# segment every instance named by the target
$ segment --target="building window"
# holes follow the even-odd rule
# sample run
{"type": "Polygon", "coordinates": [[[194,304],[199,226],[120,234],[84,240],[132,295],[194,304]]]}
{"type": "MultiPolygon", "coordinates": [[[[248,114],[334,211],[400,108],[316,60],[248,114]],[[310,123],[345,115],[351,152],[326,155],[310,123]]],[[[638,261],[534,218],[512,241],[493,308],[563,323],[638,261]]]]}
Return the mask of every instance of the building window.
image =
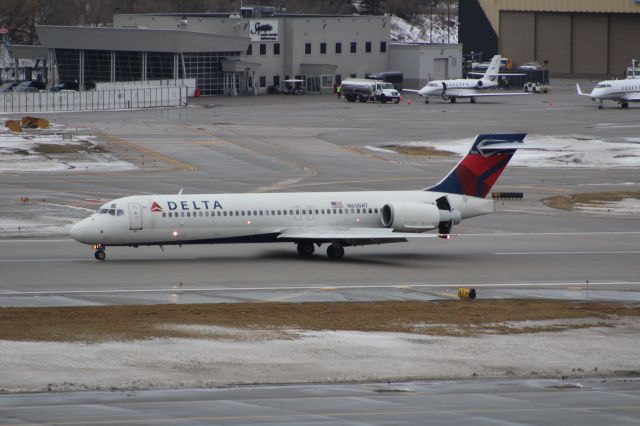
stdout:
{"type": "Polygon", "coordinates": [[[327,46],[327,44],[325,43],[320,43],[320,54],[326,54],[327,46]]]}
{"type": "Polygon", "coordinates": [[[355,42],[351,42],[350,45],[350,52],[353,53],[357,53],[357,43],[355,42]]]}
{"type": "Polygon", "coordinates": [[[350,75],[351,78],[355,78],[358,76],[354,73],[353,73],[351,74],[350,75]]]}
{"type": "Polygon", "coordinates": [[[279,55],[280,53],[280,43],[274,43],[273,46],[273,54],[275,55],[279,55]]]}
{"type": "Polygon", "coordinates": [[[333,83],[333,76],[329,75],[325,75],[323,76],[322,77],[322,87],[332,87],[333,83]]]}
{"type": "Polygon", "coordinates": [[[260,43],[260,55],[266,55],[266,44],[262,43],[261,45],[260,43]]]}
{"type": "Polygon", "coordinates": [[[122,51],[115,51],[115,81],[137,81],[142,80],[142,52],[122,51]]]}
{"type": "Polygon", "coordinates": [[[342,46],[341,42],[336,42],[335,45],[335,54],[341,54],[342,50],[342,46]]]}
{"type": "Polygon", "coordinates": [[[342,78],[341,74],[336,74],[335,76],[335,80],[336,84],[340,84],[342,80],[342,78]]]}
{"type": "Polygon", "coordinates": [[[264,88],[265,86],[266,88],[266,76],[260,76],[259,80],[260,82],[260,87],[264,88]]]}
{"type": "Polygon", "coordinates": [[[305,43],[305,53],[306,55],[310,55],[311,53],[311,43],[305,43]]]}
{"type": "Polygon", "coordinates": [[[371,42],[366,42],[365,45],[365,52],[367,53],[371,53],[372,47],[371,42]]]}
{"type": "Polygon", "coordinates": [[[278,87],[280,86],[280,79],[279,75],[275,75],[273,78],[273,86],[278,87]]]}
{"type": "MultiPolygon", "coordinates": [[[[236,52],[211,52],[183,53],[182,55],[186,72],[186,78],[195,78],[202,95],[219,95],[223,94],[224,88],[224,76],[221,67],[221,63],[225,58],[238,57],[242,54],[241,50],[236,52]]],[[[148,60],[148,75],[151,74],[150,69],[150,61],[148,60]]],[[[158,78],[173,78],[171,73],[168,77],[155,77],[158,78]]],[[[152,55],[152,52],[148,52],[148,58],[152,55]]],[[[171,72],[173,68],[173,61],[171,61],[171,72]]]]}
{"type": "Polygon", "coordinates": [[[246,56],[251,56],[252,54],[252,44],[249,44],[246,51],[246,56]]]}
{"type": "Polygon", "coordinates": [[[89,84],[97,82],[107,82],[111,81],[111,52],[104,50],[84,50],[84,71],[86,84],[89,84]]]}
{"type": "Polygon", "coordinates": [[[65,49],[56,49],[55,52],[59,77],[61,81],[75,81],[79,80],[79,66],[80,54],[79,50],[65,49]]]}
{"type": "Polygon", "coordinates": [[[383,53],[387,51],[387,43],[385,41],[381,41],[383,42],[380,42],[380,52],[383,53]]]}
{"type": "Polygon", "coordinates": [[[173,74],[174,68],[174,53],[158,52],[147,52],[147,79],[151,80],[170,79],[174,78],[173,74]]]}

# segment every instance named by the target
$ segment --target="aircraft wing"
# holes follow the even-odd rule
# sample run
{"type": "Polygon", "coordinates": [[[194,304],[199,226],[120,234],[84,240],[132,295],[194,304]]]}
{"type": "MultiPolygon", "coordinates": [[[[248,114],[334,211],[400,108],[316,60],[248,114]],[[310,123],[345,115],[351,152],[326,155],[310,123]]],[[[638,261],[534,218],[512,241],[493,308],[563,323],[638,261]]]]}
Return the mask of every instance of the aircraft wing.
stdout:
{"type": "Polygon", "coordinates": [[[397,242],[405,242],[409,238],[431,238],[438,237],[439,234],[418,233],[404,232],[395,232],[389,228],[359,228],[326,228],[308,229],[310,228],[284,230],[277,238],[283,240],[297,241],[302,240],[311,240],[321,242],[341,241],[353,245],[375,244],[397,242]]]}
{"type": "Polygon", "coordinates": [[[456,98],[475,97],[502,96],[510,96],[531,95],[527,92],[494,92],[480,93],[476,91],[460,91],[456,93],[451,93],[447,92],[448,95],[456,98]]]}
{"type": "MultiPolygon", "coordinates": [[[[524,76],[527,74],[521,73],[498,73],[494,75],[503,76],[524,76]]],[[[466,74],[470,75],[474,75],[483,76],[486,74],[483,72],[469,72],[466,74]]]]}
{"type": "Polygon", "coordinates": [[[632,102],[640,102],[640,92],[632,92],[634,93],[629,93],[624,96],[623,98],[625,101],[632,102]]]}
{"type": "Polygon", "coordinates": [[[419,93],[420,92],[419,90],[411,89],[407,89],[403,88],[402,91],[415,93],[419,93]]]}

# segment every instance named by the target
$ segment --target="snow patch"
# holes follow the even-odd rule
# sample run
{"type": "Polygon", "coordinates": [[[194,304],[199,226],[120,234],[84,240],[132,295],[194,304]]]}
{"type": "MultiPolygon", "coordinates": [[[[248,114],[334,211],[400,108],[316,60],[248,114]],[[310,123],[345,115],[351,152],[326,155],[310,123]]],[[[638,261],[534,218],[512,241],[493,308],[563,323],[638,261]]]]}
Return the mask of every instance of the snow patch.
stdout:
{"type": "Polygon", "coordinates": [[[574,209],[587,212],[598,213],[606,213],[612,215],[633,215],[638,216],[640,209],[640,199],[632,198],[624,198],[620,201],[602,202],[596,202],[588,204],[575,204],[574,209]]]}
{"type": "Polygon", "coordinates": [[[56,145],[61,146],[83,144],[90,148],[96,146],[92,136],[74,136],[65,140],[62,133],[45,132],[36,130],[21,134],[14,134],[2,127],[0,131],[0,172],[54,172],[75,170],[80,171],[120,171],[137,169],[134,164],[118,160],[110,154],[97,152],[81,152],[69,154],[47,154],[36,151],[40,145],[56,145]]]}
{"type": "MultiPolygon", "coordinates": [[[[511,161],[511,165],[526,167],[550,168],[637,168],[640,163],[640,138],[626,138],[621,141],[606,141],[578,135],[568,136],[554,136],[530,135],[525,138],[525,146],[535,146],[535,148],[518,150],[511,161]]],[[[462,157],[469,151],[472,141],[468,139],[443,141],[389,142],[381,144],[376,150],[383,149],[385,145],[424,146],[455,153],[462,157]]]]}

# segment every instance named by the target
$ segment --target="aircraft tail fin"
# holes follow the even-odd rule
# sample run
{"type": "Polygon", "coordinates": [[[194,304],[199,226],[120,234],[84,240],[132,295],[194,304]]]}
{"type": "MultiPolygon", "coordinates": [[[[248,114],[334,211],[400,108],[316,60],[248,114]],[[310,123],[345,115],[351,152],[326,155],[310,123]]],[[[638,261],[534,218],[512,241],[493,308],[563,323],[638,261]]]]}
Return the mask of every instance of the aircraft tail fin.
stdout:
{"type": "Polygon", "coordinates": [[[488,194],[502,172],[515,153],[517,149],[522,147],[526,134],[520,133],[518,134],[488,134],[478,135],[469,152],[451,171],[448,175],[435,185],[426,189],[428,191],[458,194],[484,198],[488,194]]]}
{"type": "Polygon", "coordinates": [[[484,75],[483,74],[482,80],[494,81],[498,78],[501,60],[501,55],[494,55],[484,75]]]}

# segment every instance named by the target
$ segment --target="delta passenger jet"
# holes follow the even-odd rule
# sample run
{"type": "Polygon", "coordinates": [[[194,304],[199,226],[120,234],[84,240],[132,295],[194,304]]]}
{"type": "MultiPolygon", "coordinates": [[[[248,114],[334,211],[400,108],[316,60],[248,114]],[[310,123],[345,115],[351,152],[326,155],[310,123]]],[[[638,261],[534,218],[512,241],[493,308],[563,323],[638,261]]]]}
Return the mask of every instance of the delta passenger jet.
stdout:
{"type": "Polygon", "coordinates": [[[468,154],[437,184],[424,190],[404,191],[316,192],[245,194],[142,195],[119,198],[105,204],[89,217],[80,221],[71,228],[71,237],[79,242],[92,245],[96,259],[105,260],[107,246],[137,246],[261,242],[286,242],[295,244],[301,257],[311,257],[316,247],[326,244],[328,258],[339,259],[344,256],[344,247],[399,242],[405,242],[410,238],[439,237],[449,239],[453,225],[469,218],[494,212],[494,201],[485,198],[517,149],[522,147],[525,134],[487,134],[477,136],[468,154]]]}

